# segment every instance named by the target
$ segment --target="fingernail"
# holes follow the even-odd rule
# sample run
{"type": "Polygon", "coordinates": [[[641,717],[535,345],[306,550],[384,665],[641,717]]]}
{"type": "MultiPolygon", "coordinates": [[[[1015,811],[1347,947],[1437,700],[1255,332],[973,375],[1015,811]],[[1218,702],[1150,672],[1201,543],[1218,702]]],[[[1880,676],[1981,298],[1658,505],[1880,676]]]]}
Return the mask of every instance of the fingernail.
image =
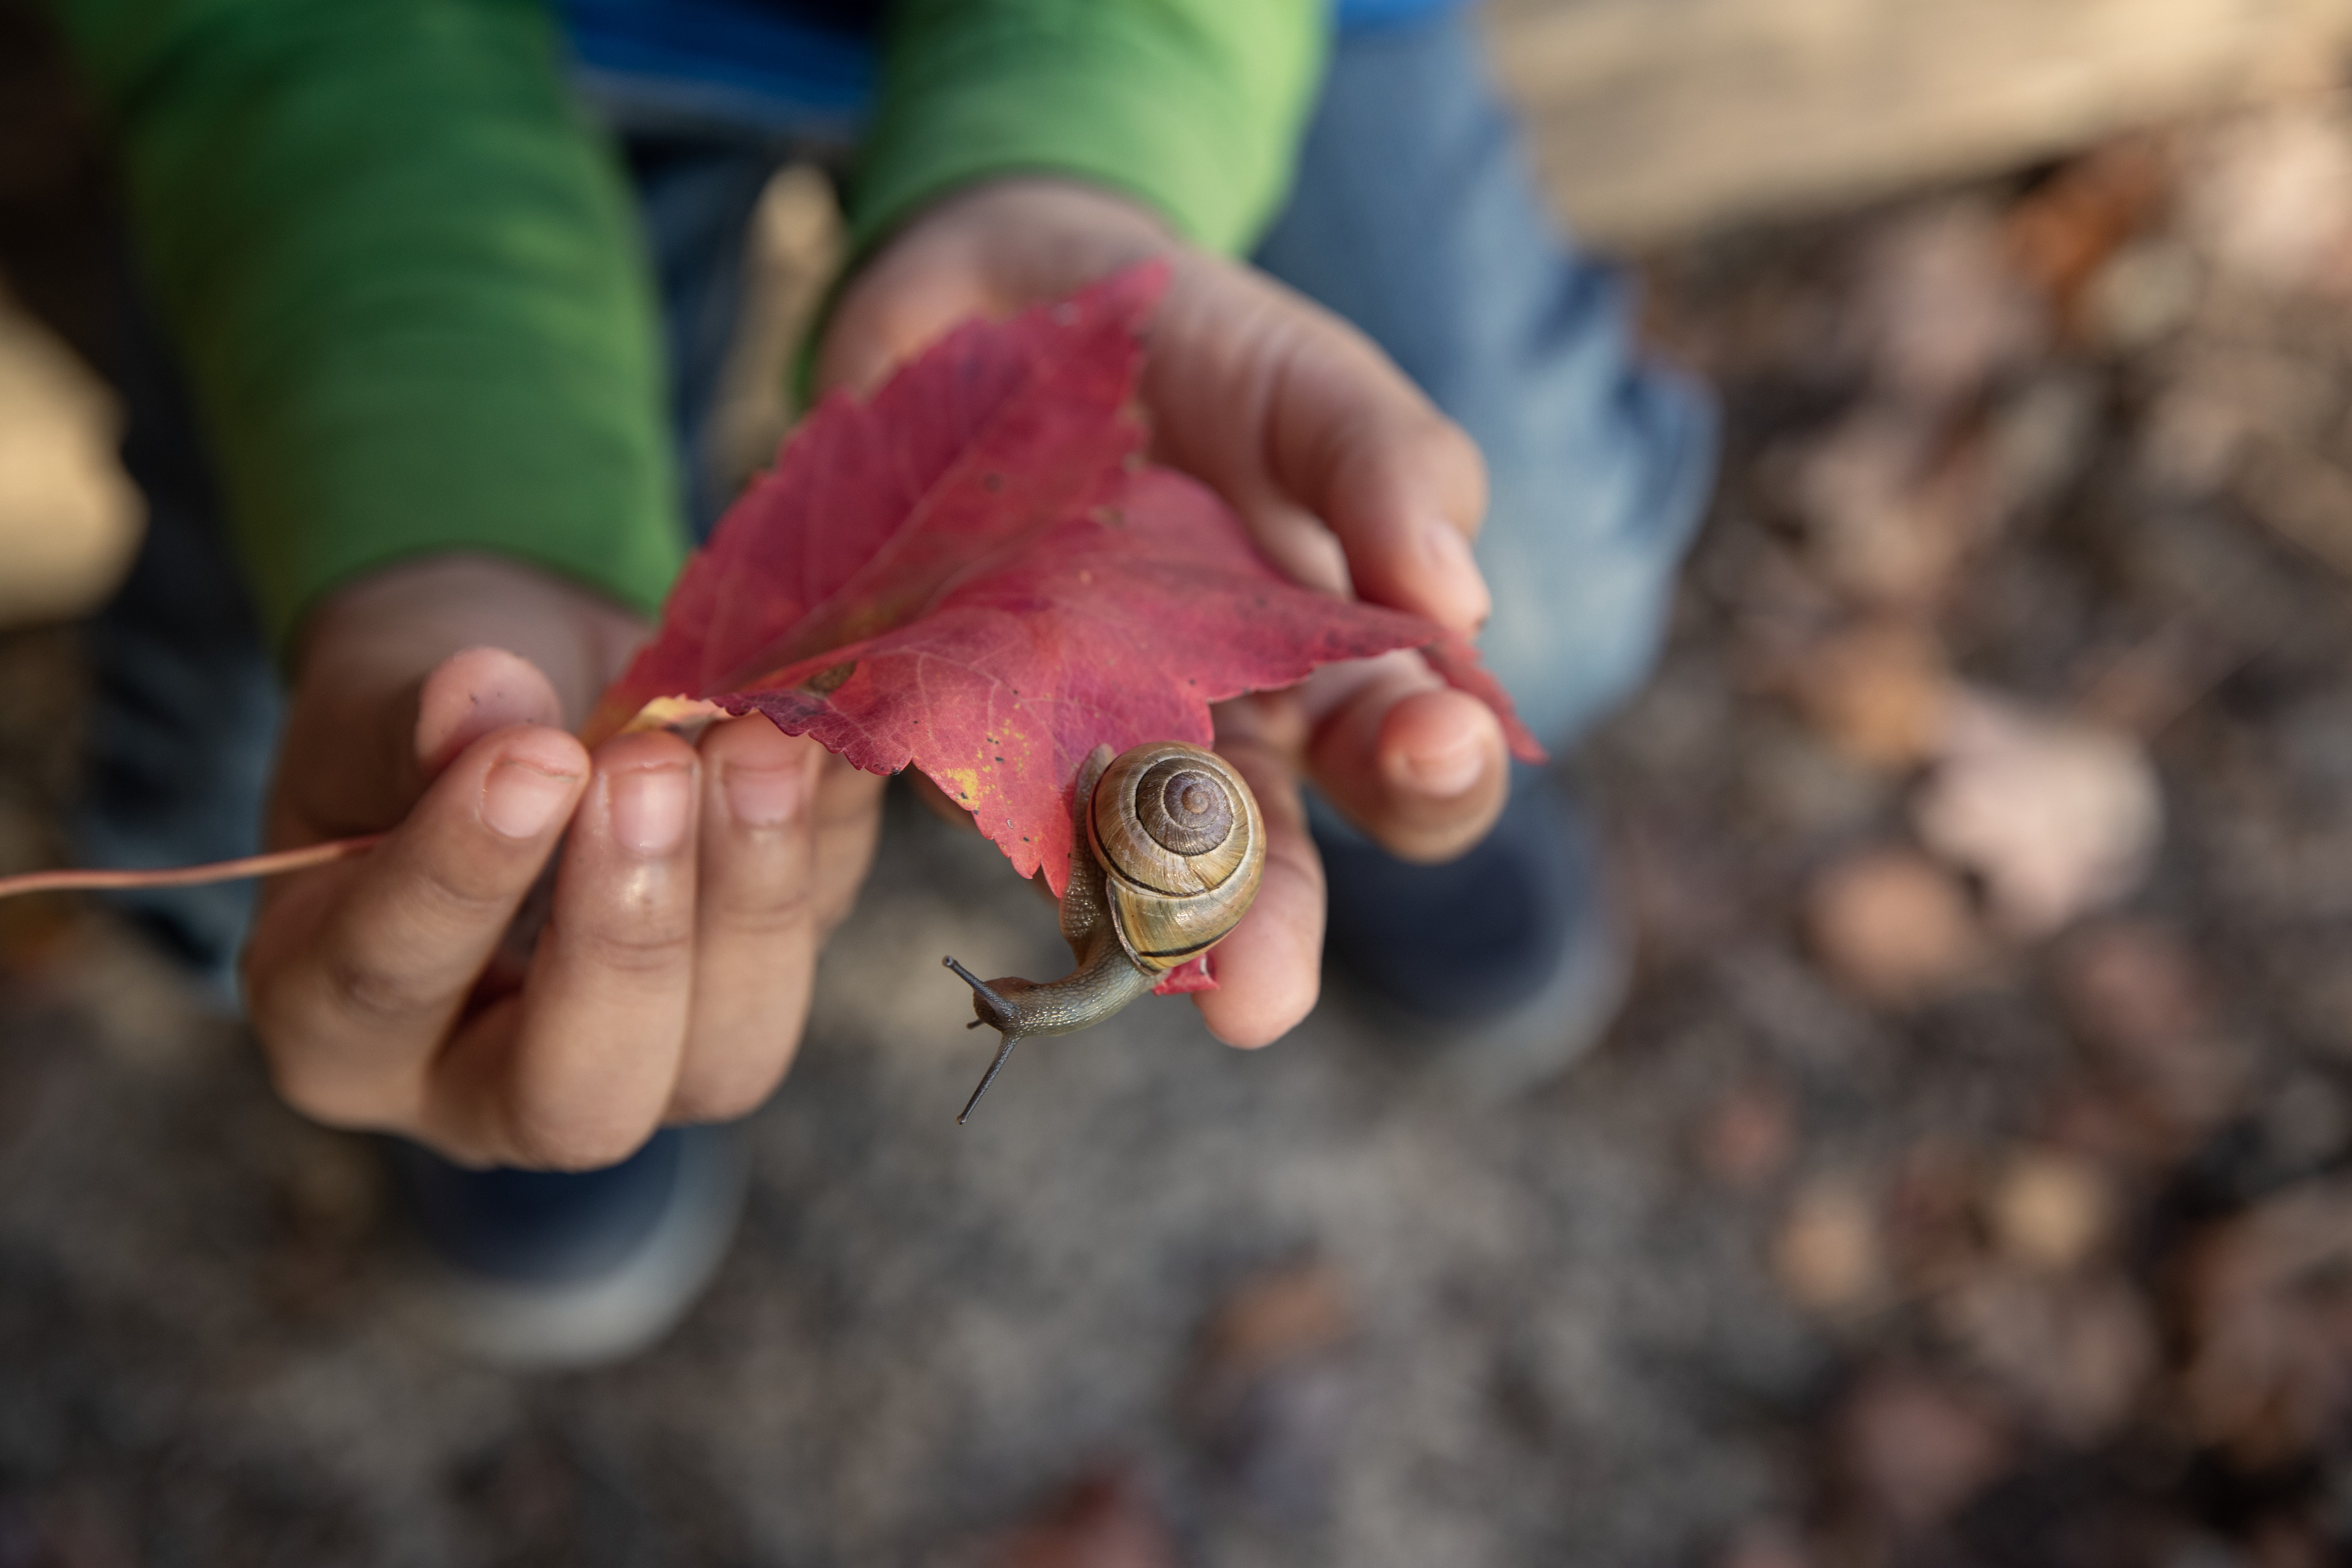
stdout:
{"type": "Polygon", "coordinates": [[[495,767],[484,783],[480,812],[482,820],[493,831],[512,840],[529,840],[546,832],[570,801],[578,776],[552,773],[520,761],[506,761],[495,767]]]}
{"type": "Polygon", "coordinates": [[[723,768],[722,785],[728,810],[738,824],[753,827],[769,827],[783,824],[800,812],[804,795],[804,769],[796,766],[752,766],[731,762],[723,768]]]}
{"type": "Polygon", "coordinates": [[[1475,628],[1483,623],[1491,610],[1491,596],[1466,538],[1453,525],[1440,518],[1423,527],[1423,551],[1437,601],[1451,608],[1443,619],[1458,628],[1475,628]]]}
{"type": "Polygon", "coordinates": [[[635,853],[649,856],[667,854],[678,847],[687,833],[691,808],[691,780],[686,768],[675,765],[632,769],[614,775],[609,782],[611,821],[614,836],[624,847],[635,853]]]}
{"type": "Polygon", "coordinates": [[[1433,750],[1406,751],[1398,758],[1403,782],[1415,792],[1433,800],[1449,800],[1465,793],[1479,781],[1486,763],[1483,748],[1474,737],[1433,750]]]}

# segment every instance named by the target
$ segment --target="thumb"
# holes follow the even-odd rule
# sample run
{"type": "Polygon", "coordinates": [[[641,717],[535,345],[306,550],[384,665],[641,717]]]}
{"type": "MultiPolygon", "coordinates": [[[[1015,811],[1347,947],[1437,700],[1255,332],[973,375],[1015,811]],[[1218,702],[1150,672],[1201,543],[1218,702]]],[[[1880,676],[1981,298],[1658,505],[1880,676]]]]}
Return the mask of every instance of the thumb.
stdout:
{"type": "Polygon", "coordinates": [[[969,317],[989,313],[993,301],[970,281],[943,270],[886,266],[878,277],[870,274],[845,294],[827,326],[816,361],[814,385],[819,393],[841,386],[862,397],[868,394],[898,365],[969,317]]]}
{"type": "Polygon", "coordinates": [[[416,696],[413,754],[423,782],[435,778],[473,741],[499,729],[520,725],[562,727],[562,703],[549,677],[530,661],[504,649],[483,646],[465,649],[446,658],[425,676],[416,696]]]}
{"type": "Polygon", "coordinates": [[[561,725],[561,707],[548,677],[532,663],[501,649],[470,648],[446,658],[425,674],[371,690],[357,670],[344,669],[345,680],[318,679],[296,692],[280,749],[270,840],[280,844],[383,830],[399,821],[430,784],[477,738],[514,725],[561,725]]]}

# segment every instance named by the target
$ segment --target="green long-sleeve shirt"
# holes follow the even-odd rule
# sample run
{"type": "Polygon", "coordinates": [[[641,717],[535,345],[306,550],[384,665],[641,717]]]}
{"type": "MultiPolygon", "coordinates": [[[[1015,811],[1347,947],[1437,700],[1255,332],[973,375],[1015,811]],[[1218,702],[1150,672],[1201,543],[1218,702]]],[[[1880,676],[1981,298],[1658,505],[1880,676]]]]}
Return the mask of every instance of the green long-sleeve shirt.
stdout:
{"type": "MultiPolygon", "coordinates": [[[[566,94],[559,38],[536,0],[51,0],[117,129],[128,204],[148,283],[184,359],[256,596],[273,636],[283,637],[321,592],[394,559],[452,549],[491,551],[534,562],[652,611],[683,552],[653,297],[627,193],[612,154],[566,94]]],[[[880,100],[852,186],[852,238],[869,241],[950,188],[1019,169],[1066,172],[1139,195],[1200,243],[1232,251],[1246,244],[1280,198],[1318,63],[1323,8],[1316,0],[904,0],[886,33],[880,100]]]]}

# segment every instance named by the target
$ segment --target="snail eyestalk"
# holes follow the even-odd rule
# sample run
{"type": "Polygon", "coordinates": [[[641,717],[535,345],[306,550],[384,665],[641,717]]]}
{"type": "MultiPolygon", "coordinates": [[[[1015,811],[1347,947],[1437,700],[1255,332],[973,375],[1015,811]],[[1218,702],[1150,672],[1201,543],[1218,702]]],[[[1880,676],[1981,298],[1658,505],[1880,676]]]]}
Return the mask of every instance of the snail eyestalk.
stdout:
{"type": "Polygon", "coordinates": [[[995,1013],[1005,1021],[998,1023],[989,1018],[976,1018],[967,1028],[978,1027],[983,1023],[994,1023],[1002,1034],[1000,1048],[958,1117],[957,1124],[962,1125],[1004,1065],[1022,1036],[1011,1006],[986,983],[978,978],[950,956],[943,958],[943,964],[969,984],[975,994],[975,1009],[995,1013]]]}
{"type": "Polygon", "coordinates": [[[999,1049],[992,1062],[957,1118],[957,1125],[963,1125],[981,1098],[991,1085],[1003,1066],[1021,1037],[1016,1034],[1009,1034],[1003,1037],[999,1049]]]}
{"type": "Polygon", "coordinates": [[[975,993],[975,1012],[979,1014],[966,1028],[979,1027],[984,1024],[1007,1033],[1021,1033],[1015,1007],[986,982],[978,977],[950,955],[942,958],[943,965],[965,981],[975,993]]]}

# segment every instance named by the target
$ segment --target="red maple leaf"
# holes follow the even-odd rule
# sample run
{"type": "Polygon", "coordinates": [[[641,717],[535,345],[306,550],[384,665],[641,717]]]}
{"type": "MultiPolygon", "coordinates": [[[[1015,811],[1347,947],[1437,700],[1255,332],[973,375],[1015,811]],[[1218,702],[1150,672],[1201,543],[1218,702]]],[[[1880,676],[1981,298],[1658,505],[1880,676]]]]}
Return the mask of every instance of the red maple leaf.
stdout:
{"type": "Polygon", "coordinates": [[[1417,646],[1444,678],[1492,706],[1520,758],[1543,756],[1467,643],[1423,617],[1315,592],[1291,582],[1255,549],[1241,521],[1214,494],[1189,477],[1140,461],[1146,433],[1130,407],[1150,313],[1169,280],[1165,266],[1146,263],[1052,306],[956,329],[894,375],[868,402],[837,392],[822,402],[688,564],[666,604],[661,630],[604,695],[586,738],[677,711],[669,697],[740,716],[754,711],[877,773],[914,766],[966,809],[1024,877],[1042,870],[1058,896],[1073,847],[1070,798],[1081,763],[1097,744],[1120,751],[1152,739],[1210,744],[1212,702],[1290,685],[1321,664],[1417,646]]]}

